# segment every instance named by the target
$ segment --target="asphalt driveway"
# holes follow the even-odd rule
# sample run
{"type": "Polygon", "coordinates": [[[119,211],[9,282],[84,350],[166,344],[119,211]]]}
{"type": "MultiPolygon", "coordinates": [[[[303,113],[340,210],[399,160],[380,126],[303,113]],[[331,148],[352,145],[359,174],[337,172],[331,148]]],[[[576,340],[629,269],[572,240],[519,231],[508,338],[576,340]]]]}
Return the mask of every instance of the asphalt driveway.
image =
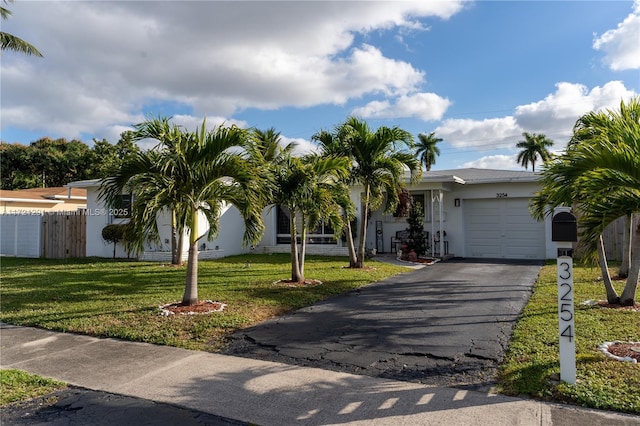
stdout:
{"type": "Polygon", "coordinates": [[[528,299],[543,262],[450,261],[437,264],[379,282],[238,332],[231,336],[226,354],[328,369],[352,373],[445,386],[452,386],[483,390],[494,385],[497,367],[507,348],[513,326],[528,299]]]}

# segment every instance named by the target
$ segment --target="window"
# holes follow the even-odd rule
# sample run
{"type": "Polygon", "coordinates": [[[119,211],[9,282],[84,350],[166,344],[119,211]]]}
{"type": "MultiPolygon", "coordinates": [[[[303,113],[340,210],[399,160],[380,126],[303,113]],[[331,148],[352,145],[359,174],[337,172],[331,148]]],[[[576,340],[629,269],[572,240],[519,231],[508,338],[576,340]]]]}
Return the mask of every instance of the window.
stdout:
{"type": "Polygon", "coordinates": [[[127,221],[131,217],[133,197],[132,194],[122,194],[119,199],[114,206],[107,209],[108,215],[108,219],[109,223],[114,223],[114,219],[118,219],[118,223],[122,223],[127,221]]]}
{"type": "MultiPolygon", "coordinates": [[[[277,227],[276,244],[291,244],[290,211],[285,207],[277,206],[277,227]]],[[[307,244],[338,244],[334,237],[334,231],[328,224],[322,223],[314,229],[307,232],[307,244]]],[[[301,229],[301,219],[298,217],[297,229],[301,229]]],[[[300,238],[298,235],[298,243],[300,243],[300,238]]]]}

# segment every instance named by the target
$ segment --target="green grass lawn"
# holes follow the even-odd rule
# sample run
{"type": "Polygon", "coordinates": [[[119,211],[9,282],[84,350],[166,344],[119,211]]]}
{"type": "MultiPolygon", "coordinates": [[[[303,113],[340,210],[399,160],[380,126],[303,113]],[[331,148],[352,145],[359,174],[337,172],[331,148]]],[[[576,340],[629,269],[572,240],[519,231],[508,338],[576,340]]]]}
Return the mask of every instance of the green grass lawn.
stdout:
{"type": "Polygon", "coordinates": [[[407,268],[371,261],[366,264],[376,268],[362,270],[342,268],[349,262],[345,258],[307,256],[305,277],[321,280],[323,285],[294,288],[272,284],[277,280],[290,278],[290,256],[283,254],[234,256],[217,260],[199,262],[199,298],[223,302],[227,305],[223,312],[191,316],[183,315],[161,316],[158,306],[182,300],[186,268],[145,262],[99,259],[57,260],[2,258],[1,270],[2,288],[2,306],[0,320],[11,324],[40,326],[48,329],[127,339],[199,350],[215,351],[223,342],[225,335],[239,328],[249,326],[284,313],[408,270],[407,268]]]}
{"type": "MultiPolygon", "coordinates": [[[[292,288],[272,283],[290,277],[289,255],[246,255],[199,263],[199,297],[228,304],[223,312],[206,315],[164,317],[159,314],[158,305],[181,300],[186,269],[145,262],[97,259],[56,260],[1,258],[1,321],[19,325],[32,325],[57,330],[120,338],[201,350],[217,351],[228,333],[289,311],[408,270],[401,267],[370,261],[374,269],[360,270],[344,269],[346,258],[308,256],[305,276],[325,282],[320,286],[292,288]]],[[[517,325],[501,371],[500,384],[502,392],[513,395],[522,395],[597,408],[640,414],[640,364],[625,363],[607,358],[598,351],[598,344],[613,340],[640,340],[640,313],[582,306],[581,301],[604,298],[604,291],[597,268],[574,267],[577,364],[578,385],[558,384],[551,379],[559,373],[557,315],[556,275],[555,263],[544,266],[534,292],[517,325]]],[[[624,283],[617,283],[619,291],[624,283]]]]}
{"type": "MultiPolygon", "coordinates": [[[[503,392],[512,395],[528,395],[538,398],[572,403],[588,407],[640,414],[640,364],[617,361],[606,357],[598,351],[598,346],[607,341],[640,341],[640,313],[627,310],[609,309],[580,305],[587,300],[600,300],[605,298],[604,285],[596,279],[600,274],[597,268],[574,266],[574,284],[577,385],[555,384],[552,379],[560,372],[558,334],[556,262],[543,268],[533,294],[516,326],[507,355],[502,367],[500,381],[503,392]]],[[[616,282],[617,291],[621,292],[624,282],[616,282]]]]}
{"type": "Polygon", "coordinates": [[[18,370],[11,369],[7,370],[0,370],[0,407],[11,403],[45,395],[59,389],[66,387],[64,383],[41,377],[42,376],[34,375],[18,370]]]}

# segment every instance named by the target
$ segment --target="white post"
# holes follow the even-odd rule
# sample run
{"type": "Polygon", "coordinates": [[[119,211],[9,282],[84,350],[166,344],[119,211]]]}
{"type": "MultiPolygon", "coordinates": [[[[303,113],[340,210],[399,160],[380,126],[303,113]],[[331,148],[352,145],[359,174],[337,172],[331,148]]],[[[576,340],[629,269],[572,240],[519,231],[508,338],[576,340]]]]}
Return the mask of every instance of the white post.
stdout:
{"type": "Polygon", "coordinates": [[[576,227],[575,218],[570,212],[570,208],[556,208],[552,224],[552,240],[557,243],[557,255],[558,319],[560,367],[560,380],[570,384],[576,384],[576,363],[574,309],[574,294],[573,251],[572,241],[576,240],[576,227]]]}
{"type": "Polygon", "coordinates": [[[572,242],[558,242],[557,274],[558,280],[558,305],[559,327],[560,369],[560,377],[562,381],[572,384],[576,383],[575,329],[574,319],[573,260],[570,254],[572,249],[572,242]]]}

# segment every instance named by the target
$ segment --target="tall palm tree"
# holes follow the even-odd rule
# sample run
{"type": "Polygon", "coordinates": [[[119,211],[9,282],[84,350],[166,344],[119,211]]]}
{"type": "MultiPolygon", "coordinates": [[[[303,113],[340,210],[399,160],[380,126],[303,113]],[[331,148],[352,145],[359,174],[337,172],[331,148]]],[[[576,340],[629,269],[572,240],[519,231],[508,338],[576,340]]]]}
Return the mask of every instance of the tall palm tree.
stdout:
{"type": "MultiPolygon", "coordinates": [[[[245,225],[244,236],[245,244],[257,243],[264,229],[261,213],[264,203],[256,178],[255,170],[242,152],[248,140],[247,132],[236,127],[219,127],[211,131],[206,131],[206,120],[203,120],[201,128],[193,132],[171,130],[175,132],[174,136],[161,139],[159,145],[151,151],[135,153],[126,160],[114,176],[103,181],[100,196],[110,205],[116,204],[123,191],[131,191],[135,197],[132,207],[131,233],[135,240],[135,248],[140,249],[147,238],[158,239],[157,215],[169,209],[175,211],[178,232],[187,230],[189,234],[189,249],[183,305],[192,305],[198,303],[198,240],[206,235],[211,239],[218,233],[220,213],[225,205],[234,205],[243,216],[245,225]],[[199,229],[199,219],[202,214],[210,226],[204,232],[199,229]]],[[[152,134],[161,135],[155,130],[164,128],[163,118],[146,121],[136,126],[137,135],[152,134]]]]}
{"type": "Polygon", "coordinates": [[[338,126],[334,132],[335,143],[330,147],[333,153],[347,156],[353,164],[351,171],[351,182],[363,185],[362,201],[362,209],[356,267],[360,268],[364,267],[367,222],[370,209],[375,209],[381,205],[385,191],[387,195],[386,210],[391,211],[398,203],[397,189],[404,186],[405,169],[410,171],[413,182],[420,176],[420,163],[413,153],[405,149],[412,149],[414,145],[413,137],[410,133],[397,127],[390,127],[382,126],[373,132],[366,122],[356,117],[349,117],[346,121],[338,126]]]}
{"type": "Polygon", "coordinates": [[[633,304],[640,274],[640,98],[636,97],[627,103],[621,102],[619,111],[609,110],[589,113],[581,117],[574,127],[574,135],[564,154],[548,163],[542,173],[542,190],[532,201],[532,213],[540,220],[548,211],[548,206],[574,203],[578,206],[582,243],[589,254],[600,253],[600,261],[609,303],[633,304]],[[602,243],[602,233],[609,224],[624,215],[631,217],[631,263],[625,287],[619,298],[611,285],[602,243]]]}
{"type": "MultiPolygon", "coordinates": [[[[9,50],[40,57],[44,56],[34,46],[18,37],[8,33],[0,32],[0,44],[1,50],[9,50]]],[[[0,6],[0,15],[3,20],[7,20],[11,13],[8,9],[0,6]]],[[[5,4],[7,4],[14,1],[12,0],[3,0],[5,4]]]]}
{"type": "Polygon", "coordinates": [[[515,147],[524,149],[518,154],[517,160],[523,167],[527,168],[529,163],[531,163],[533,172],[535,172],[535,164],[539,156],[543,163],[551,158],[551,154],[548,149],[553,145],[553,141],[542,134],[531,133],[524,132],[523,136],[526,140],[519,141],[515,147]]]}
{"type": "Polygon", "coordinates": [[[436,145],[444,139],[435,137],[435,131],[428,134],[422,133],[418,134],[418,141],[416,145],[416,155],[425,167],[426,171],[430,171],[432,166],[436,163],[436,157],[440,155],[440,150],[436,145]]]}
{"type": "MultiPolygon", "coordinates": [[[[347,244],[349,260],[349,266],[354,269],[357,264],[357,256],[353,236],[352,224],[355,218],[355,207],[349,196],[349,186],[352,182],[351,176],[347,175],[342,181],[340,186],[337,190],[335,200],[342,209],[344,227],[343,231],[347,244]]],[[[325,130],[321,130],[312,136],[312,140],[317,141],[321,150],[323,156],[342,156],[349,155],[349,150],[344,140],[341,140],[336,129],[334,133],[325,130]]]]}

